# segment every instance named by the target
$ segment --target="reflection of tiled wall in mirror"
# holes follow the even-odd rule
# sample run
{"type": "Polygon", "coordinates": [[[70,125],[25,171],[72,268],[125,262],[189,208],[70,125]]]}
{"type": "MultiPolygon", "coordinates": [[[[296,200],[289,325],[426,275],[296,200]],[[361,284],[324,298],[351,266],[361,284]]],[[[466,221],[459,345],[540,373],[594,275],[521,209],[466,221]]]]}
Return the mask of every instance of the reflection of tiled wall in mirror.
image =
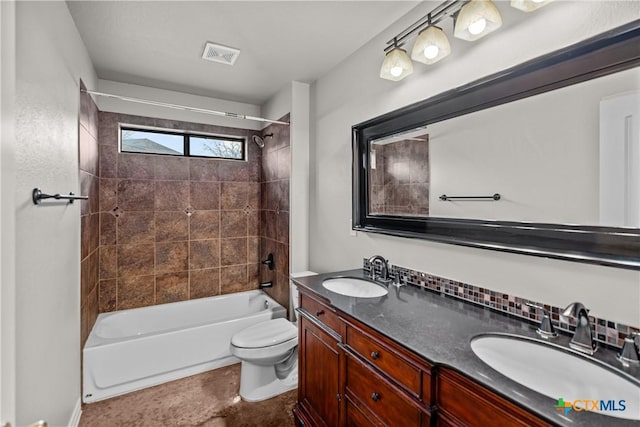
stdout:
{"type": "Polygon", "coordinates": [[[383,144],[374,144],[370,154],[369,186],[370,214],[398,214],[424,216],[429,215],[429,136],[425,135],[383,144]]]}

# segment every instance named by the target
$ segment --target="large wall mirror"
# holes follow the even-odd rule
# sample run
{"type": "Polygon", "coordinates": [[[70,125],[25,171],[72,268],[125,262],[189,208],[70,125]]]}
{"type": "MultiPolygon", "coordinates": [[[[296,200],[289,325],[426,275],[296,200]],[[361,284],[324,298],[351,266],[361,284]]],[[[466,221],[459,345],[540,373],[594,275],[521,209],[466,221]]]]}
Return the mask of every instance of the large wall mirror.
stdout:
{"type": "Polygon", "coordinates": [[[640,20],[505,71],[357,125],[353,126],[354,170],[353,227],[357,230],[420,238],[450,243],[635,269],[640,269],[640,66],[640,20]]]}

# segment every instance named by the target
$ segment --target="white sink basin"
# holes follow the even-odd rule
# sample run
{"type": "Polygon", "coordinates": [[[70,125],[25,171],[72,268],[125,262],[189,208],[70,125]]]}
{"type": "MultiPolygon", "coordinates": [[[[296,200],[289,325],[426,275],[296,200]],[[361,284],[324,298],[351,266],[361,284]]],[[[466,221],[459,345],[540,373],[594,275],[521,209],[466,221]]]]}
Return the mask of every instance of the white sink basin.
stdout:
{"type": "Polygon", "coordinates": [[[331,291],[342,295],[355,297],[366,298],[380,297],[388,294],[388,290],[381,286],[371,281],[365,279],[351,278],[334,278],[332,279],[327,279],[322,282],[323,287],[331,291]]]}
{"type": "MultiPolygon", "coordinates": [[[[640,383],[632,378],[624,376],[602,363],[590,360],[558,346],[543,343],[523,337],[495,334],[487,334],[472,338],[471,345],[473,352],[483,361],[497,371],[522,385],[554,399],[557,406],[561,397],[565,403],[580,400],[605,400],[605,410],[599,407],[596,413],[613,417],[635,420],[640,420],[640,383]],[[625,408],[623,411],[620,401],[624,401],[625,408]],[[616,405],[608,406],[613,400],[616,405]]],[[[578,406],[593,409],[592,403],[579,402],[578,406]]]]}

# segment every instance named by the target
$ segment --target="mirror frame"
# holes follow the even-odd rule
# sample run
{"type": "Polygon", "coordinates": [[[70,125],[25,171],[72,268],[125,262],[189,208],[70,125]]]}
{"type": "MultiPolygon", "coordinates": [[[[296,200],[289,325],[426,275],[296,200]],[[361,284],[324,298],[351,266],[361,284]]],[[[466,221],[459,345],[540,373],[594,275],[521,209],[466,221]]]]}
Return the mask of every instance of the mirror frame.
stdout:
{"type": "Polygon", "coordinates": [[[352,126],[353,181],[352,230],[421,239],[451,244],[630,269],[640,270],[640,229],[611,227],[433,217],[368,214],[368,154],[371,141],[416,128],[507,103],[636,67],[640,64],[640,19],[588,39],[470,83],[352,126]]]}

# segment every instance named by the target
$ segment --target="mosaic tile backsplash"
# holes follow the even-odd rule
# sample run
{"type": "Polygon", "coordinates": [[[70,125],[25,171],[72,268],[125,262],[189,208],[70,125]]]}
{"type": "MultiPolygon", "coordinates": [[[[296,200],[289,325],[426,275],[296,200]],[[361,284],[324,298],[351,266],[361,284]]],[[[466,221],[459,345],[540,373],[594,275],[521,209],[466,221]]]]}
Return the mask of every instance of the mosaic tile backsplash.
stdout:
{"type": "MultiPolygon", "coordinates": [[[[552,322],[557,330],[566,332],[570,334],[575,331],[575,324],[573,319],[568,319],[570,323],[560,321],[560,314],[565,307],[556,307],[542,302],[530,300],[480,287],[390,264],[390,275],[396,280],[403,284],[416,286],[421,288],[485,307],[532,322],[540,322],[543,315],[542,311],[531,308],[526,305],[527,302],[537,305],[542,306],[551,313],[552,322]]],[[[630,333],[639,331],[639,328],[595,317],[589,316],[591,324],[595,326],[595,335],[598,342],[621,349],[625,337],[630,333]]],[[[367,259],[363,259],[363,267],[366,272],[370,271],[371,266],[367,259]]],[[[376,265],[376,272],[379,273],[379,267],[376,265]]]]}

